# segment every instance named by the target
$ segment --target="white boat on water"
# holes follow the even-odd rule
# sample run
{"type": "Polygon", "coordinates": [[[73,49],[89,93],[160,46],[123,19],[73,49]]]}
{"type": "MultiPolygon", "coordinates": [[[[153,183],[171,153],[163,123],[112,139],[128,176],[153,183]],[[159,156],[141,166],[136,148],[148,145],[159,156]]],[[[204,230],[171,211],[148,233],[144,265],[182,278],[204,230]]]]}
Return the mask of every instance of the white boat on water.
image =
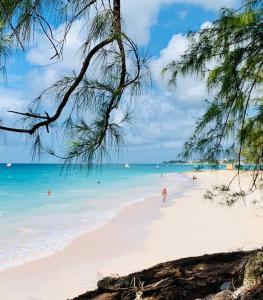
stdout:
{"type": "Polygon", "coordinates": [[[124,166],[126,168],[130,168],[130,166],[127,162],[124,166]]]}
{"type": "Polygon", "coordinates": [[[158,165],[156,165],[156,168],[160,168],[160,166],[158,165]]]}
{"type": "Polygon", "coordinates": [[[7,163],[6,166],[7,167],[9,168],[12,167],[12,163],[7,163]]]}

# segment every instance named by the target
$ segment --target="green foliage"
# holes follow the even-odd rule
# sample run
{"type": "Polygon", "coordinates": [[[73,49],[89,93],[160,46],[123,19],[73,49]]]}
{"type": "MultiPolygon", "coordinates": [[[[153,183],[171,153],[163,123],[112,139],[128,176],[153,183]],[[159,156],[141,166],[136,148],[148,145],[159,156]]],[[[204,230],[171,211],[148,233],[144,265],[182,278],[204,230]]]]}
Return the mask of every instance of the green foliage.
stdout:
{"type": "Polygon", "coordinates": [[[192,74],[206,80],[211,99],[207,101],[207,110],[197,123],[193,135],[185,144],[184,156],[189,157],[194,153],[206,160],[215,160],[226,157],[240,161],[242,156],[246,156],[250,162],[261,164],[263,156],[262,150],[263,146],[262,134],[263,118],[263,99],[262,95],[263,79],[263,0],[245,1],[243,5],[239,10],[224,9],[219,18],[212,25],[197,32],[191,32],[188,36],[190,47],[179,60],[171,62],[163,71],[170,74],[170,84],[175,85],[179,74],[183,75],[192,74]]]}
{"type": "Polygon", "coordinates": [[[246,163],[256,164],[256,165],[261,167],[263,164],[263,123],[250,121],[245,126],[244,130],[246,131],[246,135],[247,137],[244,143],[244,145],[241,152],[241,156],[244,158],[246,163]]]}
{"type": "Polygon", "coordinates": [[[224,206],[228,206],[230,207],[232,206],[240,200],[241,200],[245,203],[244,198],[245,200],[246,193],[245,191],[241,189],[238,191],[231,191],[230,187],[230,183],[229,185],[224,185],[214,186],[211,190],[207,190],[205,194],[204,195],[204,199],[212,201],[216,198],[220,199],[219,200],[219,204],[224,206]]]}
{"type": "Polygon", "coordinates": [[[258,286],[263,284],[263,252],[259,252],[251,256],[245,266],[244,274],[244,278],[243,283],[245,286],[258,286]]]}

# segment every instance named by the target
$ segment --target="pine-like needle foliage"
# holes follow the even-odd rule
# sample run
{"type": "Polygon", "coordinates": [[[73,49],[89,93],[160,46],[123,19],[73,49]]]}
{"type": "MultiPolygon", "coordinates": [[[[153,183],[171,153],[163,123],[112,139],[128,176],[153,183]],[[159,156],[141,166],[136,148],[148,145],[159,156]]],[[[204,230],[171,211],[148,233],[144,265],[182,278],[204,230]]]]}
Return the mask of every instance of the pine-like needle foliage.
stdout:
{"type": "MultiPolygon", "coordinates": [[[[81,57],[78,70],[72,70],[72,75],[63,77],[41,93],[39,97],[33,101],[27,111],[23,112],[11,111],[22,118],[21,127],[15,127],[1,124],[0,131],[23,133],[33,137],[34,153],[40,153],[44,150],[63,159],[67,162],[79,162],[83,164],[89,164],[100,161],[112,150],[117,151],[122,143],[125,135],[123,123],[130,120],[129,107],[130,98],[140,92],[148,73],[147,59],[141,52],[133,41],[124,33],[122,29],[120,0],[73,0],[69,1],[53,0],[18,0],[14,1],[0,0],[0,14],[2,22],[0,37],[1,41],[8,39],[16,51],[27,51],[27,45],[35,39],[36,44],[38,35],[44,36],[54,52],[50,62],[63,59],[64,46],[75,22],[81,22],[85,40],[79,50],[81,57]],[[55,130],[58,130],[59,144],[64,146],[64,154],[58,154],[51,150],[47,150],[43,143],[43,134],[49,134],[55,130]],[[54,34],[54,27],[63,25],[64,31],[59,40],[54,34]],[[51,102],[55,105],[53,110],[46,104],[51,102]]],[[[0,58],[5,52],[0,48],[0,58]]]]}
{"type": "Polygon", "coordinates": [[[194,74],[207,81],[207,88],[213,96],[211,100],[207,100],[208,106],[206,111],[197,124],[193,135],[185,144],[184,156],[188,157],[194,154],[199,156],[205,160],[216,161],[221,158],[230,157],[237,160],[239,169],[242,155],[248,152],[256,154],[252,162],[256,164],[256,170],[262,170],[263,148],[263,98],[262,94],[263,84],[263,0],[245,1],[239,10],[223,9],[220,17],[212,25],[197,32],[192,32],[188,34],[189,48],[178,61],[172,61],[163,71],[171,73],[170,84],[175,85],[179,74],[194,74]]]}

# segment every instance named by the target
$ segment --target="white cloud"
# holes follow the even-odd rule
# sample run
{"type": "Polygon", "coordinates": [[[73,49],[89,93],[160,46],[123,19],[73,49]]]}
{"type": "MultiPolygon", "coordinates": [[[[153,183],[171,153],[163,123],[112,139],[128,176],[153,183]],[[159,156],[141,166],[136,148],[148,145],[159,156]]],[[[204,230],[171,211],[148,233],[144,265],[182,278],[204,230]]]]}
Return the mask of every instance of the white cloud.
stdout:
{"type": "Polygon", "coordinates": [[[178,14],[179,18],[179,19],[184,20],[185,20],[188,14],[188,11],[186,10],[181,10],[181,12],[180,10],[178,14]]]}
{"type": "MultiPolygon", "coordinates": [[[[67,37],[66,42],[63,49],[63,58],[58,59],[56,58],[52,60],[50,58],[54,55],[55,51],[54,50],[47,41],[45,36],[41,36],[36,45],[32,46],[28,53],[27,52],[26,60],[32,65],[32,69],[27,73],[27,79],[32,88],[33,92],[37,93],[36,92],[44,89],[57,80],[62,76],[68,75],[70,73],[80,66],[81,60],[81,56],[80,49],[84,42],[84,34],[82,21],[76,21],[73,25],[67,37]]],[[[64,25],[60,25],[54,32],[54,35],[59,41],[64,33],[64,25]]]]}
{"type": "Polygon", "coordinates": [[[168,76],[162,76],[161,73],[163,68],[169,63],[173,60],[178,60],[181,56],[188,48],[188,42],[186,36],[181,34],[176,34],[170,40],[167,47],[160,52],[160,57],[152,61],[151,67],[152,73],[155,80],[163,91],[164,92],[170,89],[170,92],[178,105],[185,108],[194,106],[198,107],[207,96],[206,86],[204,81],[198,79],[194,76],[188,75],[184,77],[179,75],[177,82],[176,89],[172,90],[171,91],[171,87],[167,87],[168,76]]]}
{"type": "Polygon", "coordinates": [[[201,26],[200,29],[206,29],[212,27],[212,23],[208,21],[204,22],[201,26]]]}
{"type": "Polygon", "coordinates": [[[161,75],[162,71],[163,68],[169,63],[173,60],[178,60],[183,53],[187,50],[188,46],[188,42],[185,35],[181,34],[177,34],[172,37],[167,46],[167,47],[161,50],[159,58],[156,59],[152,61],[151,65],[151,69],[153,74],[154,79],[161,85],[165,82],[164,81],[161,75]]]}
{"type": "MultiPolygon", "coordinates": [[[[143,0],[145,1],[137,0],[124,0],[122,3],[122,10],[127,32],[137,43],[141,45],[145,45],[149,42],[150,36],[150,30],[153,25],[157,23],[158,19],[158,15],[162,6],[166,5],[170,5],[178,3],[189,4],[200,6],[205,9],[210,10],[217,10],[223,7],[233,7],[240,3],[240,0],[143,0]]],[[[185,15],[185,12],[182,13],[185,15]]]]}
{"type": "Polygon", "coordinates": [[[155,148],[174,149],[175,153],[180,151],[184,142],[192,133],[196,121],[202,114],[204,107],[204,101],[208,96],[205,82],[189,75],[185,76],[179,76],[177,82],[176,89],[171,89],[167,87],[167,78],[162,78],[161,73],[163,67],[173,60],[177,60],[188,48],[188,42],[186,36],[181,34],[176,34],[170,40],[166,48],[162,49],[159,57],[154,59],[151,64],[151,69],[153,77],[158,87],[156,92],[152,92],[148,95],[143,95],[136,104],[137,109],[135,114],[136,118],[137,130],[133,129],[129,135],[129,143],[132,148],[157,149],[155,148]]]}
{"type": "Polygon", "coordinates": [[[188,136],[189,137],[193,129],[194,123],[201,112],[200,109],[189,107],[186,109],[180,107],[172,94],[163,95],[163,94],[150,93],[150,94],[141,96],[136,103],[135,120],[134,118],[135,127],[129,128],[128,137],[127,137],[129,147],[135,149],[169,149],[173,148],[175,152],[179,152],[182,148],[182,146],[188,136]]]}
{"type": "MultiPolygon", "coordinates": [[[[55,69],[59,71],[70,70],[74,69],[78,64],[79,60],[74,57],[78,54],[78,52],[84,41],[83,21],[76,21],[72,27],[67,37],[66,42],[63,53],[63,61],[50,66],[55,69]]],[[[46,37],[43,34],[38,41],[37,46],[32,46],[26,57],[27,61],[34,65],[49,65],[57,60],[49,60],[55,54],[54,49],[47,41],[46,37]]],[[[64,33],[64,25],[60,25],[54,32],[54,36],[57,40],[61,39],[64,33]]]]}
{"type": "Polygon", "coordinates": [[[11,89],[5,88],[0,88],[0,106],[1,116],[6,115],[4,116],[8,116],[12,115],[6,112],[9,110],[19,110],[24,106],[26,101],[24,100],[23,95],[22,93],[11,89]]]}

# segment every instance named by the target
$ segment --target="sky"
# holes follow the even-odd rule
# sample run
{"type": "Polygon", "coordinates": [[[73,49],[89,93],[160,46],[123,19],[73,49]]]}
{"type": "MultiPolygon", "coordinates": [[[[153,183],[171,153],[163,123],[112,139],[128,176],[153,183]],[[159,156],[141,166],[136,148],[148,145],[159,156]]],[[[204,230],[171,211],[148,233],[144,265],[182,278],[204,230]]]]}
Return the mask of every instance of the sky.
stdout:
{"type": "MultiPolygon", "coordinates": [[[[191,76],[179,77],[176,89],[170,89],[167,85],[166,80],[161,75],[162,68],[173,59],[178,59],[188,47],[186,35],[190,30],[198,30],[208,25],[216,19],[222,7],[236,7],[240,4],[238,0],[122,0],[122,10],[125,30],[136,42],[139,46],[146,49],[151,56],[150,67],[154,83],[153,87],[144,92],[135,101],[132,125],[126,129],[127,133],[125,143],[118,157],[112,153],[111,162],[148,163],[159,163],[165,160],[177,159],[185,140],[191,135],[196,121],[205,109],[205,99],[209,98],[206,89],[205,83],[191,76]]],[[[14,117],[6,112],[10,109],[22,110],[44,88],[50,84],[61,75],[74,69],[78,60],[76,54],[82,42],[81,31],[80,33],[81,24],[76,22],[65,47],[64,60],[60,63],[44,66],[49,63],[47,54],[50,50],[45,40],[40,37],[37,43],[31,45],[29,51],[24,54],[17,55],[8,61],[7,80],[0,85],[0,118],[12,123],[14,117]]],[[[15,134],[2,135],[0,142],[0,162],[32,162],[32,155],[30,145],[26,137],[15,134]]],[[[41,158],[41,162],[55,162],[53,158],[45,155],[41,158]]]]}

